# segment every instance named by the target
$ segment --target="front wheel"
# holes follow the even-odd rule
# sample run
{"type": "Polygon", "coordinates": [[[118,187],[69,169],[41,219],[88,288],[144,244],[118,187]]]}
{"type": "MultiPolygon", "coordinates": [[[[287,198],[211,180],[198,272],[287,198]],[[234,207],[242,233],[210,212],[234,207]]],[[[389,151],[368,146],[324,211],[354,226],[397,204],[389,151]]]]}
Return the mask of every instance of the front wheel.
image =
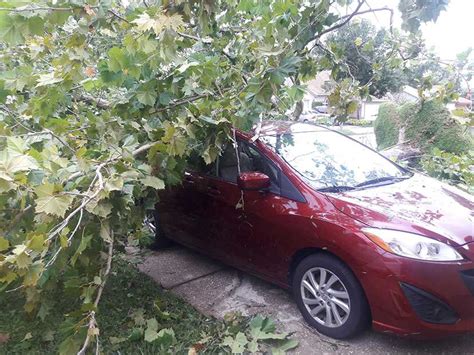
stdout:
{"type": "Polygon", "coordinates": [[[302,260],[295,270],[292,285],[297,304],[303,316],[307,322],[321,333],[330,337],[340,339],[352,337],[366,328],[370,319],[370,310],[362,288],[350,269],[337,258],[324,254],[314,254],[302,260]]]}

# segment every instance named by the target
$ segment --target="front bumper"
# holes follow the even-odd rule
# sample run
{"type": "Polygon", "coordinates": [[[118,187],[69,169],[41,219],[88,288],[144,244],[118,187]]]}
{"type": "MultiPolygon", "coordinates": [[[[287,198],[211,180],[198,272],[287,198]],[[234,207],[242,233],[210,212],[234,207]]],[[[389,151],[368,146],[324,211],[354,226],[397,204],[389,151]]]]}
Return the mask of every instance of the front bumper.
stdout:
{"type": "Polygon", "coordinates": [[[437,263],[420,261],[403,258],[384,252],[378,255],[373,261],[357,272],[367,296],[371,308],[374,330],[393,333],[403,336],[409,336],[423,338],[437,337],[469,332],[474,332],[474,262],[474,242],[457,249],[469,260],[461,262],[437,263]],[[415,296],[419,300],[418,305],[410,298],[410,288],[416,291],[415,296]],[[435,307],[429,303],[429,299],[434,300],[435,307]]]}

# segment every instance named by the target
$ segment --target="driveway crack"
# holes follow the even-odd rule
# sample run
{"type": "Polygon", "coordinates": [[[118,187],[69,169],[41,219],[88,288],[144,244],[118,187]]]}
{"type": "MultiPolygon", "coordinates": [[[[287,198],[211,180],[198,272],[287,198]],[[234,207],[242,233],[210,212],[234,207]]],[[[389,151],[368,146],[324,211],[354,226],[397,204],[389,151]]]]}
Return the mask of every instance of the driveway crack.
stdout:
{"type": "Polygon", "coordinates": [[[175,289],[175,288],[189,283],[206,277],[214,274],[224,270],[226,269],[224,266],[223,268],[217,269],[203,275],[198,276],[181,282],[173,285],[168,288],[168,290],[172,290],[175,289]]]}

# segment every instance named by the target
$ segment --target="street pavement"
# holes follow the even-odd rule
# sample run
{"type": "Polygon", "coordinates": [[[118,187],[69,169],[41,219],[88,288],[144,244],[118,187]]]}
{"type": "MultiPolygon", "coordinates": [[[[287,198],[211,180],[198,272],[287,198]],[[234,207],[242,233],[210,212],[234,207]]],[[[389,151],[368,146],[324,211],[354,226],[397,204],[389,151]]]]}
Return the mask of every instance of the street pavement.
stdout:
{"type": "Polygon", "coordinates": [[[139,265],[140,270],[151,277],[164,288],[184,299],[205,315],[222,319],[226,313],[238,311],[245,315],[261,314],[270,316],[277,322],[280,330],[294,333],[293,337],[299,341],[299,346],[292,353],[297,354],[460,354],[474,354],[474,334],[434,341],[416,341],[378,333],[368,330],[356,338],[345,341],[334,340],[318,333],[304,322],[289,292],[249,275],[215,261],[181,246],[175,246],[169,249],[153,252],[145,257],[143,263],[139,265]]]}

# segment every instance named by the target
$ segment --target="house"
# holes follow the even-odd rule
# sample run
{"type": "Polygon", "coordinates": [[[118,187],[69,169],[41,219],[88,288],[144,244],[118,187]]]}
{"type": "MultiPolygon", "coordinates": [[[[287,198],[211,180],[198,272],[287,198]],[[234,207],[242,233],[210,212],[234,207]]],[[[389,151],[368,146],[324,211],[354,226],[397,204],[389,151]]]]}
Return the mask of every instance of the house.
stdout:
{"type": "MultiPolygon", "coordinates": [[[[315,79],[306,82],[306,92],[303,99],[303,115],[313,114],[330,113],[330,108],[328,111],[328,97],[331,91],[331,84],[333,81],[330,76],[330,71],[323,71],[317,74],[315,79]]],[[[370,98],[360,101],[358,109],[351,116],[352,118],[368,120],[375,120],[377,116],[379,107],[382,104],[390,100],[385,99],[381,99],[371,96],[370,98]]]]}
{"type": "Polygon", "coordinates": [[[388,92],[387,97],[389,100],[398,104],[401,104],[409,102],[417,102],[419,99],[419,94],[417,89],[407,85],[404,85],[398,93],[389,93],[388,92]]]}
{"type": "MultiPolygon", "coordinates": [[[[330,113],[330,108],[328,108],[328,97],[331,92],[331,88],[334,82],[331,78],[329,71],[323,71],[317,74],[315,79],[306,82],[306,92],[303,99],[303,115],[316,115],[326,113],[330,113]]],[[[359,101],[359,106],[356,112],[351,115],[352,118],[367,120],[376,120],[380,105],[387,102],[393,102],[400,105],[409,102],[416,102],[420,100],[418,89],[407,85],[402,87],[400,91],[396,93],[389,93],[383,98],[377,98],[373,96],[359,101]]],[[[450,102],[446,104],[446,108],[451,112],[455,109],[463,109],[467,111],[472,110],[472,101],[465,98],[460,98],[455,101],[450,102]]]]}

